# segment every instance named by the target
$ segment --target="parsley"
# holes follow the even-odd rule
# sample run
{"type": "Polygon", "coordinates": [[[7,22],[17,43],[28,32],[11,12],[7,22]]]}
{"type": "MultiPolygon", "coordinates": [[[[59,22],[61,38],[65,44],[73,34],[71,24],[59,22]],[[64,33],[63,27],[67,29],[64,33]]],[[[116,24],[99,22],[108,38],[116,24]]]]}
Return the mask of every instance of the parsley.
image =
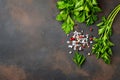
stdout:
{"type": "Polygon", "coordinates": [[[75,52],[75,54],[73,58],[74,63],[78,65],[79,66],[81,66],[84,62],[85,61],[85,57],[81,54],[80,54],[77,52],[75,52]]]}
{"type": "Polygon", "coordinates": [[[60,13],[56,16],[56,20],[63,22],[62,27],[63,31],[67,34],[70,33],[71,30],[72,32],[75,22],[76,21],[80,23],[81,23],[85,22],[87,25],[91,25],[92,24],[97,20],[97,16],[96,13],[101,11],[101,10],[98,6],[98,4],[96,0],[58,0],[57,4],[57,8],[60,10],[60,13]]]}
{"type": "Polygon", "coordinates": [[[103,60],[106,64],[110,64],[111,60],[112,51],[111,47],[115,45],[110,41],[110,37],[112,34],[112,27],[111,27],[114,20],[116,16],[120,10],[120,3],[110,14],[107,19],[104,17],[102,18],[102,22],[101,22],[98,24],[97,25],[99,28],[98,32],[99,36],[99,37],[94,39],[95,43],[93,46],[92,50],[92,54],[93,52],[95,54],[97,58],[102,58],[103,60]]]}

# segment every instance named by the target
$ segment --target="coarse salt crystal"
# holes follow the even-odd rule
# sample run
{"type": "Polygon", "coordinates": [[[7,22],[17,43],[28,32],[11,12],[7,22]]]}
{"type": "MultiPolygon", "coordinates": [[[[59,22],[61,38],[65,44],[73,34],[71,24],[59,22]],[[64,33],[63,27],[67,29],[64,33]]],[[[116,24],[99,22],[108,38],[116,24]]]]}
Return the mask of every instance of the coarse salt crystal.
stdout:
{"type": "Polygon", "coordinates": [[[69,36],[69,34],[66,35],[69,36]]]}
{"type": "Polygon", "coordinates": [[[75,45],[76,43],[76,41],[72,41],[72,45],[75,45]]]}
{"type": "Polygon", "coordinates": [[[73,46],[72,45],[68,45],[68,48],[72,48],[73,46]]]}
{"type": "Polygon", "coordinates": [[[72,54],[72,51],[69,51],[69,54],[72,54]]]}
{"type": "Polygon", "coordinates": [[[70,42],[71,41],[67,41],[68,45],[70,42]]]}
{"type": "Polygon", "coordinates": [[[74,46],[74,50],[76,50],[76,46],[74,46]]]}
{"type": "Polygon", "coordinates": [[[79,50],[82,50],[81,46],[80,48],[79,46],[79,50]]]}
{"type": "Polygon", "coordinates": [[[76,31],[75,30],[74,35],[78,35],[78,32],[76,31]]]}
{"type": "Polygon", "coordinates": [[[93,42],[94,41],[90,41],[91,45],[93,42]]]}
{"type": "Polygon", "coordinates": [[[81,30],[82,33],[85,31],[81,30]]]}
{"type": "Polygon", "coordinates": [[[81,33],[82,32],[78,32],[79,36],[81,33]]]}
{"type": "Polygon", "coordinates": [[[77,36],[73,34],[72,37],[73,37],[77,36]]]}
{"type": "Polygon", "coordinates": [[[86,37],[87,38],[89,38],[88,34],[86,37]]]}
{"type": "Polygon", "coordinates": [[[89,56],[92,54],[88,53],[88,57],[89,56]]]}

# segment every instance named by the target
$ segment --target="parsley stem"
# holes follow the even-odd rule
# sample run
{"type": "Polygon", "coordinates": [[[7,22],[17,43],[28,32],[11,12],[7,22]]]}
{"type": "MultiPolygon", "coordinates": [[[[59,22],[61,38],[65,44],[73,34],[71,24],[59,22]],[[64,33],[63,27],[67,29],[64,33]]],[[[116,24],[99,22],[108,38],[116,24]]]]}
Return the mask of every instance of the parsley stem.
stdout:
{"type": "MultiPolygon", "coordinates": [[[[117,9],[116,7],[112,12],[113,13],[109,15],[111,16],[108,17],[110,17],[108,22],[108,26],[111,27],[116,16],[120,10],[120,4],[118,7],[117,5],[117,9]]],[[[108,34],[109,32],[109,31],[106,27],[105,34],[108,34]]],[[[109,37],[109,36],[108,35],[108,37],[109,37]]]]}
{"type": "Polygon", "coordinates": [[[115,18],[118,13],[119,13],[120,9],[120,3],[119,5],[115,7],[113,11],[109,14],[108,18],[104,20],[104,18],[102,22],[103,24],[98,27],[100,27],[99,32],[100,32],[99,36],[101,37],[98,38],[98,42],[96,39],[95,43],[96,42],[93,46],[94,46],[94,50],[93,48],[92,50],[94,54],[96,51],[96,56],[101,56],[99,57],[103,59],[105,63],[110,64],[111,61],[110,58],[112,54],[112,52],[111,48],[114,44],[109,40],[112,33],[112,28],[111,28],[115,18]]]}
{"type": "Polygon", "coordinates": [[[112,17],[111,16],[116,10],[116,9],[120,7],[120,3],[110,14],[107,19],[110,20],[108,19],[112,17]]]}
{"type": "Polygon", "coordinates": [[[110,27],[111,27],[114,20],[116,16],[119,12],[120,10],[120,6],[113,15],[111,19],[110,27]]]}
{"type": "Polygon", "coordinates": [[[111,15],[108,17],[111,17],[107,19],[110,20],[114,19],[114,15],[115,17],[116,15],[119,11],[120,9],[120,5],[118,6],[117,7],[117,8],[113,10],[111,15]]]}

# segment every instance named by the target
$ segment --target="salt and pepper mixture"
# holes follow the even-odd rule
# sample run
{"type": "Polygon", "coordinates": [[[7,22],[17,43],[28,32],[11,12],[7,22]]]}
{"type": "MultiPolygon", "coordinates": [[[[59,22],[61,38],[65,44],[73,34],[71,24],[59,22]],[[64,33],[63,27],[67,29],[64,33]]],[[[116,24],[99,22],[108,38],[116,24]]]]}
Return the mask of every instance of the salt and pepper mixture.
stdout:
{"type": "MultiPolygon", "coordinates": [[[[70,38],[67,42],[68,46],[68,48],[70,48],[74,50],[75,51],[81,51],[85,49],[85,48],[89,48],[91,46],[89,45],[93,43],[93,36],[92,36],[89,34],[88,33],[84,34],[82,33],[85,31],[81,30],[80,32],[76,31],[73,32],[73,36],[71,37],[70,38]]],[[[92,53],[87,53],[88,56],[92,55],[90,54],[92,53]]],[[[91,27],[90,29],[91,33],[93,30],[91,27]]],[[[72,51],[69,51],[69,54],[72,54],[72,51]]]]}

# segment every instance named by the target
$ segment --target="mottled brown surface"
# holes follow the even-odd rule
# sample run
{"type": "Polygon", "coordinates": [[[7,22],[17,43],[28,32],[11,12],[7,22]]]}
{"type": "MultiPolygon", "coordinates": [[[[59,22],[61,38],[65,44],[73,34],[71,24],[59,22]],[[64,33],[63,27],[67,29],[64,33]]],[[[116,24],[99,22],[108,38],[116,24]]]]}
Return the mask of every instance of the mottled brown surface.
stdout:
{"type": "MultiPolygon", "coordinates": [[[[85,63],[82,67],[83,68],[79,68],[72,62],[72,58],[73,54],[69,56],[66,42],[67,38],[63,31],[61,29],[61,23],[60,23],[55,20],[55,16],[58,14],[58,10],[56,8],[56,1],[58,0],[0,0],[0,80],[120,80],[120,12],[117,16],[113,24],[113,35],[111,39],[115,44],[113,48],[112,64],[108,65],[104,63],[100,58],[98,61],[94,55],[87,57],[87,61],[85,63]]],[[[113,10],[116,5],[120,3],[120,0],[98,0],[100,6],[103,10],[102,12],[98,14],[100,19],[103,15],[107,15],[106,16],[113,10]]],[[[80,24],[80,27],[74,28],[78,30],[83,29],[86,31],[84,32],[88,32],[89,28],[84,25],[86,24],[80,24]]],[[[95,25],[91,25],[94,29],[93,35],[96,36],[97,32],[97,28],[95,25]]],[[[85,53],[89,51],[90,50],[83,52],[85,53]]],[[[95,23],[97,23],[101,20],[99,20],[95,23]]]]}
{"type": "Polygon", "coordinates": [[[11,65],[12,66],[0,65],[0,79],[3,80],[26,80],[26,75],[25,71],[21,68],[19,68],[15,66],[11,65]]]}

